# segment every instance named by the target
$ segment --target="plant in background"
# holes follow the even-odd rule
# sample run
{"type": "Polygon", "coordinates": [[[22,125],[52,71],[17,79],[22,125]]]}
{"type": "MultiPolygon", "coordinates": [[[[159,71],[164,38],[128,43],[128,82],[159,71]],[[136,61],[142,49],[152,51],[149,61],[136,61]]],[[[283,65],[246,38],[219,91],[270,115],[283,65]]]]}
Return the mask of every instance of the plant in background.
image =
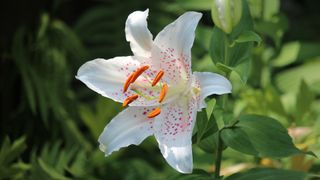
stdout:
{"type": "Polygon", "coordinates": [[[110,98],[118,102],[122,102],[124,107],[128,105],[130,106],[120,113],[108,124],[99,138],[100,148],[106,155],[110,155],[114,151],[131,144],[139,144],[147,137],[151,135],[155,135],[162,153],[167,162],[178,171],[184,173],[191,173],[193,168],[192,157],[192,134],[197,112],[206,106],[204,99],[208,96],[214,94],[223,94],[231,92],[231,84],[227,79],[220,75],[208,72],[204,73],[198,72],[192,73],[191,68],[191,49],[194,39],[194,32],[199,21],[202,15],[196,12],[188,12],[179,17],[176,21],[170,24],[161,31],[153,41],[152,36],[147,27],[146,19],[148,15],[148,10],[144,11],[136,11],[130,14],[126,22],[126,38],[129,42],[134,56],[118,57],[109,60],[101,59],[96,59],[86,63],[78,69],[77,78],[86,84],[88,87],[106,97],[110,98]]]}
{"type": "MultiPolygon", "coordinates": [[[[43,2],[38,0],[30,2],[16,17],[12,8],[2,8],[8,20],[1,30],[1,76],[4,82],[1,88],[0,153],[0,179],[155,179],[224,179],[228,180],[247,179],[288,179],[298,180],[318,178],[320,160],[309,155],[320,154],[320,62],[320,58],[317,13],[318,1],[242,0],[122,0],[94,1],[86,2],[71,0],[67,2],[56,0],[43,2]],[[115,76],[109,71],[103,77],[114,82],[118,94],[123,94],[123,87],[128,95],[119,97],[118,101],[124,101],[123,106],[128,105],[117,117],[122,105],[91,91],[73,77],[80,65],[86,60],[98,57],[111,57],[130,53],[130,45],[134,56],[121,58],[133,59],[135,68],[122,66],[115,76]],[[153,60],[144,57],[153,54],[169,58],[178,55],[170,52],[156,53],[166,48],[155,51],[152,47],[156,40],[167,38],[168,36],[158,37],[173,26],[171,22],[186,11],[203,12],[199,25],[200,14],[193,12],[196,18],[190,18],[182,25],[176,21],[174,27],[190,33],[187,39],[180,38],[184,33],[172,36],[173,40],[164,45],[178,46],[177,40],[193,41],[184,50],[192,61],[192,70],[177,72],[177,68],[190,64],[177,62],[178,66],[159,68],[156,63],[139,62],[153,60]],[[198,77],[200,71],[232,82],[232,94],[219,96],[215,94],[199,99],[200,89],[191,77],[198,77]],[[186,125],[188,132],[181,133],[185,123],[180,124],[179,116],[187,116],[189,111],[185,111],[189,99],[194,100],[192,126],[186,125]],[[178,125],[163,119],[169,109],[177,106],[183,110],[182,114],[178,112],[170,120],[177,119],[178,125]],[[129,14],[136,9],[142,9],[146,7],[152,9],[152,21],[146,22],[147,11],[129,14]],[[178,170],[193,174],[181,174],[166,163],[157,145],[160,138],[160,150],[170,163],[178,170]],[[167,83],[174,71],[177,78],[182,80],[177,83],[167,83]],[[170,23],[154,40],[148,29],[157,32],[170,23]],[[113,152],[107,159],[98,147],[98,137],[105,154],[113,152]],[[126,17],[128,26],[141,28],[126,28],[127,37],[122,30],[126,17]],[[154,128],[168,130],[170,135],[164,136],[154,128]],[[139,110],[141,102],[150,105],[154,102],[155,106],[143,106],[147,111],[139,110]],[[186,145],[177,152],[176,142],[186,145]],[[140,145],[117,149],[139,141],[140,145]],[[152,131],[143,131],[143,125],[150,127],[152,123],[152,131]],[[170,142],[161,137],[178,137],[170,142]],[[140,34],[148,36],[147,41],[141,41],[140,34]],[[181,156],[187,159],[176,162],[181,156]],[[130,44],[124,43],[125,36],[130,44]],[[135,116],[138,112],[141,122],[135,116]],[[223,78],[213,73],[223,74],[223,78]],[[99,136],[108,122],[105,131],[99,136]],[[187,25],[191,22],[191,30],[187,25]]],[[[115,59],[95,61],[110,66],[115,59]]],[[[8,3],[15,7],[15,2],[5,1],[4,6],[8,3]]],[[[101,70],[92,74],[106,71],[101,65],[101,70]]]]}

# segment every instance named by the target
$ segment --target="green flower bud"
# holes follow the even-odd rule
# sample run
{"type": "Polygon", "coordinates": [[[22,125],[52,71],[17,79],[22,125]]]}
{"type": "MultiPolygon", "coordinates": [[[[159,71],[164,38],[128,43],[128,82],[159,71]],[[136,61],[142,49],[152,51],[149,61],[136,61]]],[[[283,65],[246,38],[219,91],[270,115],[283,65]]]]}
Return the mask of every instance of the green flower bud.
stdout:
{"type": "Polygon", "coordinates": [[[213,0],[211,13],[212,17],[213,20],[216,26],[223,30],[227,34],[231,33],[233,28],[238,24],[241,18],[242,12],[242,0],[213,0]]]}

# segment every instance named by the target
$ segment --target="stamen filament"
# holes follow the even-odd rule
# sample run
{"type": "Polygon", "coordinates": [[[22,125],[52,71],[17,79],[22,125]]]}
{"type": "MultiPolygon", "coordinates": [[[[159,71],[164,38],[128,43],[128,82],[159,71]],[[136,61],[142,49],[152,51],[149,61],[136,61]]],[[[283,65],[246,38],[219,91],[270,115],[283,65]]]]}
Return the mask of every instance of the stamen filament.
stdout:
{"type": "Polygon", "coordinates": [[[160,108],[156,108],[151,112],[149,113],[147,117],[150,118],[151,118],[155,117],[161,113],[161,109],[160,108]]]}
{"type": "Polygon", "coordinates": [[[126,98],[123,102],[122,106],[125,107],[129,104],[131,103],[139,97],[137,94],[133,94],[135,95],[132,95],[126,98]]]}
{"type": "Polygon", "coordinates": [[[130,85],[132,81],[132,79],[134,75],[134,73],[130,74],[130,75],[127,79],[124,85],[123,89],[123,93],[125,93],[130,85]]]}
{"type": "Polygon", "coordinates": [[[164,74],[164,71],[160,70],[156,76],[152,83],[152,86],[155,86],[160,80],[164,74]]]}
{"type": "Polygon", "coordinates": [[[164,83],[161,90],[159,97],[159,103],[161,103],[164,99],[167,93],[168,89],[168,85],[165,83],[164,83]]]}
{"type": "Polygon", "coordinates": [[[140,90],[134,89],[132,88],[131,90],[140,96],[148,100],[151,100],[156,99],[154,97],[146,95],[139,91],[140,90]]]}
{"type": "Polygon", "coordinates": [[[137,69],[135,73],[134,71],[134,74],[132,78],[131,83],[134,83],[137,78],[145,71],[150,67],[147,65],[145,66],[144,66],[140,68],[137,69]]]}

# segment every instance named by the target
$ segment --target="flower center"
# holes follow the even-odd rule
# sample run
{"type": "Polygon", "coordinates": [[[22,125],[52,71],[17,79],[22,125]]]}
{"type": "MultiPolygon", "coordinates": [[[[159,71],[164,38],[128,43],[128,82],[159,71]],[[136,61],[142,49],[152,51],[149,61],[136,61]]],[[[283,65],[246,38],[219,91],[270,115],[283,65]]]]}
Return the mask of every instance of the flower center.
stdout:
{"type": "MultiPolygon", "coordinates": [[[[167,96],[168,90],[168,85],[165,83],[161,83],[161,79],[164,75],[164,71],[160,70],[155,77],[152,82],[150,80],[150,86],[153,87],[155,86],[161,88],[159,96],[157,97],[146,95],[144,93],[133,87],[130,89],[136,93],[136,94],[130,96],[126,98],[123,102],[123,107],[125,107],[137,99],[141,96],[147,100],[153,100],[157,98],[159,103],[162,103],[163,101],[167,96]]],[[[134,83],[137,79],[139,76],[143,75],[143,74],[149,67],[150,66],[146,65],[139,68],[135,71],[129,75],[129,76],[125,82],[123,88],[123,93],[124,93],[129,89],[130,85],[134,83]]],[[[160,114],[161,110],[159,106],[147,115],[148,118],[153,118],[160,114]]],[[[148,81],[148,77],[144,77],[147,79],[148,81]]]]}

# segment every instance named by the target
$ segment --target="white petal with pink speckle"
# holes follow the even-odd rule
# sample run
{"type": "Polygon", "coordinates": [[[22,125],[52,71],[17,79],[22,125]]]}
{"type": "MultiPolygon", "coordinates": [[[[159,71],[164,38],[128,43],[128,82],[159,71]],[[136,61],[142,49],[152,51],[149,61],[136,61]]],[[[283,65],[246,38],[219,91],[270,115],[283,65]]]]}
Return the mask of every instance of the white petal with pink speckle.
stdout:
{"type": "Polygon", "coordinates": [[[220,75],[212,73],[192,73],[191,68],[191,48],[193,44],[195,33],[195,29],[202,15],[201,13],[193,12],[188,12],[179,17],[177,20],[165,27],[156,37],[152,42],[152,36],[147,27],[146,19],[148,15],[148,10],[144,11],[136,11],[129,15],[126,24],[126,38],[129,42],[134,56],[118,57],[107,60],[103,59],[95,59],[84,64],[78,71],[77,78],[83,82],[91,89],[106,97],[110,98],[118,102],[122,102],[127,98],[135,94],[140,96],[120,113],[107,125],[99,138],[100,148],[107,156],[123,147],[133,144],[138,145],[147,137],[154,134],[162,154],[170,166],[182,173],[188,173],[192,172],[193,165],[192,154],[192,133],[196,118],[197,111],[205,106],[204,98],[212,94],[223,94],[231,92],[231,85],[229,81],[220,75]],[[149,68],[140,75],[135,82],[127,81],[128,77],[140,68],[149,66],[149,68]],[[151,85],[159,70],[165,72],[161,79],[153,88],[151,85]],[[168,90],[163,101],[159,103],[159,96],[164,84],[167,84],[168,90]],[[161,108],[160,114],[153,118],[148,118],[148,114],[156,108],[161,108]],[[125,82],[130,82],[128,89],[125,93],[123,89],[125,82]]]}

